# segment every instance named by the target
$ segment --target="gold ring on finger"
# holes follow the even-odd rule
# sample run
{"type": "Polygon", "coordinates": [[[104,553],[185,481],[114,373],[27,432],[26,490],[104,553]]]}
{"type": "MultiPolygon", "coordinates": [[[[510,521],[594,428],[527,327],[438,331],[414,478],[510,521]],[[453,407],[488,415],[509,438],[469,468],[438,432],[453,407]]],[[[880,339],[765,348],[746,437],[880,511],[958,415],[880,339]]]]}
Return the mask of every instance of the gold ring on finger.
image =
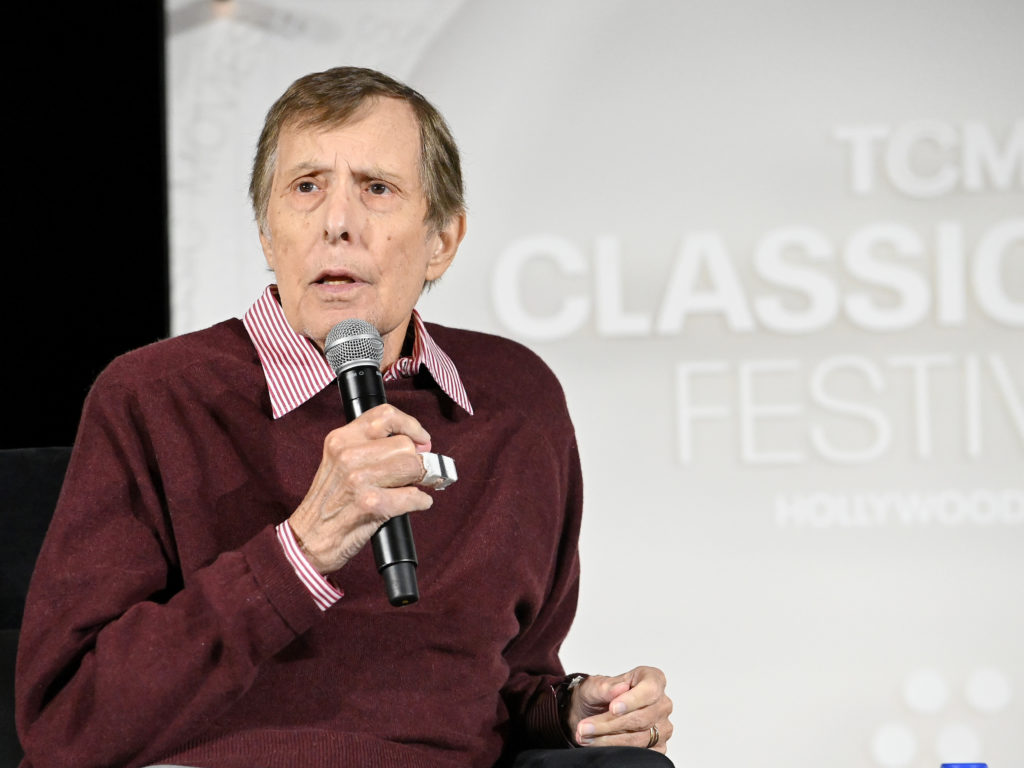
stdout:
{"type": "Polygon", "coordinates": [[[659,742],[660,738],[660,734],[659,730],[655,724],[650,727],[650,736],[648,744],[646,746],[647,749],[653,748],[659,742]]]}

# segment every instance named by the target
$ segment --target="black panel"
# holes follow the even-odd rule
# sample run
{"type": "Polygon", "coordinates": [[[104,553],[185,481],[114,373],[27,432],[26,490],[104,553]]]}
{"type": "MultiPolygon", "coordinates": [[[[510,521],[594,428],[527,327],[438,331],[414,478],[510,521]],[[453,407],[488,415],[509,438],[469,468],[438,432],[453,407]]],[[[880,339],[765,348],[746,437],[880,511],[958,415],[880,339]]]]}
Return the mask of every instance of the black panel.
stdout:
{"type": "Polygon", "coordinates": [[[98,372],[117,354],[169,335],[167,188],[165,124],[164,21],[162,3],[151,0],[125,0],[105,3],[25,3],[10,13],[6,51],[6,194],[3,326],[8,349],[2,374],[5,392],[0,448],[68,444],[73,440],[84,396],[98,372]]]}

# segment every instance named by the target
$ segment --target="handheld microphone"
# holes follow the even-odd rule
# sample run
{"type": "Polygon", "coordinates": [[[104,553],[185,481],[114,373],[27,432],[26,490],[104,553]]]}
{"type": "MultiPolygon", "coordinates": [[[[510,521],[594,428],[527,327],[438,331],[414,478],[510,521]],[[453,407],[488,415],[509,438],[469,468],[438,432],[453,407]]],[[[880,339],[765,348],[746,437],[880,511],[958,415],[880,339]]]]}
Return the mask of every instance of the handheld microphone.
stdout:
{"type": "MultiPolygon", "coordinates": [[[[380,367],[383,355],[383,342],[377,329],[372,325],[360,319],[349,319],[338,323],[330,331],[325,342],[325,355],[336,375],[346,416],[350,422],[366,410],[387,402],[380,367]]],[[[416,572],[418,562],[408,513],[389,519],[371,538],[376,567],[384,580],[388,601],[395,607],[417,602],[419,596],[416,572]]]]}

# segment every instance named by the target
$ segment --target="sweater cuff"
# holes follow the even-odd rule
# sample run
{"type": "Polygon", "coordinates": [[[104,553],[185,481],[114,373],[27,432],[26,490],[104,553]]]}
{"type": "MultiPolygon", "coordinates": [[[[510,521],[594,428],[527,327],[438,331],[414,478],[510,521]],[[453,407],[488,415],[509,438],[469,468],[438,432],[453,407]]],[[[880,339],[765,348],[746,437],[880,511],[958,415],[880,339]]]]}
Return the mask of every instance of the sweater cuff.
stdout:
{"type": "Polygon", "coordinates": [[[311,598],[308,590],[301,580],[297,578],[295,572],[283,551],[273,526],[268,526],[243,547],[244,554],[254,577],[262,588],[268,601],[295,634],[302,634],[320,620],[322,612],[311,598]]]}
{"type": "Polygon", "coordinates": [[[543,748],[574,748],[579,746],[574,739],[574,734],[570,733],[567,726],[568,709],[572,698],[572,691],[587,675],[580,673],[574,673],[557,680],[542,690],[528,716],[528,727],[543,748]]]}

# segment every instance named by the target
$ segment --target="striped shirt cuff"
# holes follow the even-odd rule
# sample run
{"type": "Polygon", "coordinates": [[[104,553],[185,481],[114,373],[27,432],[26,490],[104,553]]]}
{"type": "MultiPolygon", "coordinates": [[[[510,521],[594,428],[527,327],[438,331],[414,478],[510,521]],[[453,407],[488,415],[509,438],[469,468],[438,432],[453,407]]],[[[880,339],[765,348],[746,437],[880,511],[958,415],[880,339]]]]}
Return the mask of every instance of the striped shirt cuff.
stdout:
{"type": "Polygon", "coordinates": [[[311,565],[299,547],[287,520],[279,524],[276,528],[276,533],[285,555],[300,580],[307,588],[320,610],[325,611],[344,596],[344,592],[335,587],[311,565]]]}

